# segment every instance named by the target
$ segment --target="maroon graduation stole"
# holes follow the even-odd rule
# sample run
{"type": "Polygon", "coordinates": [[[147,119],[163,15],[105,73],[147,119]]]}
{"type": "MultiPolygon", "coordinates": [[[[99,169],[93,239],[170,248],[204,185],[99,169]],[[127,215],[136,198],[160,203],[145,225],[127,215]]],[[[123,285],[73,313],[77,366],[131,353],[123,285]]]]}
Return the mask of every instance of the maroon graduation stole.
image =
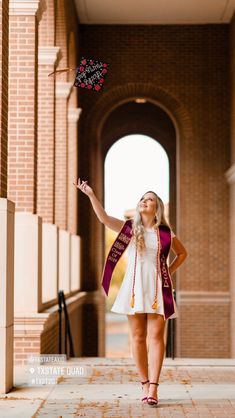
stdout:
{"type": "Polygon", "coordinates": [[[111,247],[106,260],[102,276],[102,285],[107,295],[108,295],[109,288],[114,268],[122,255],[126,249],[132,237],[132,220],[127,220],[118,235],[111,247]]]}
{"type": "MultiPolygon", "coordinates": [[[[160,268],[160,272],[162,279],[162,288],[164,311],[165,320],[167,319],[175,312],[173,295],[172,282],[166,261],[171,247],[171,233],[170,228],[166,225],[160,225],[157,231],[158,246],[157,267],[156,280],[158,276],[158,267],[160,268]]],[[[103,271],[102,278],[102,286],[107,296],[108,294],[109,288],[111,281],[114,268],[129,244],[133,234],[132,225],[132,220],[127,220],[123,226],[116,239],[112,245],[108,254],[103,271]]],[[[134,286],[135,280],[136,258],[135,260],[133,286],[133,291],[131,299],[131,306],[134,307],[134,286]]],[[[154,301],[152,307],[153,309],[157,309],[157,294],[155,292],[154,301]]],[[[157,293],[157,282],[156,284],[156,291],[157,293]]],[[[136,256],[137,258],[137,251],[136,256]]]]}

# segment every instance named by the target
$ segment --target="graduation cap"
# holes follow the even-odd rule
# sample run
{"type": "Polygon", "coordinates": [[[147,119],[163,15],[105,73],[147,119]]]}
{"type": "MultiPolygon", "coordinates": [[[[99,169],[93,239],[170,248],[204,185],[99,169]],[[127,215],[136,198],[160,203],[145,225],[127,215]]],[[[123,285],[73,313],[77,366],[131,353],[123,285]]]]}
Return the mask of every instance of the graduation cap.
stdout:
{"type": "Polygon", "coordinates": [[[101,91],[103,87],[106,75],[108,71],[109,65],[108,63],[93,59],[89,59],[82,57],[80,64],[77,68],[67,68],[55,71],[49,74],[49,76],[54,74],[59,73],[70,71],[76,71],[74,86],[84,89],[93,90],[97,92],[101,91]]]}

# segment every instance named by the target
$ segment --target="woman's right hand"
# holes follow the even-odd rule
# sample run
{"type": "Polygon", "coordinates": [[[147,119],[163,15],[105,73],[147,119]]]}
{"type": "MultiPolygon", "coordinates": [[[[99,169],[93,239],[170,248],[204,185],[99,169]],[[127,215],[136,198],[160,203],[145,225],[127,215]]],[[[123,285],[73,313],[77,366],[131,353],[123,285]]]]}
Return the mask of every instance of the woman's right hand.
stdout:
{"type": "Polygon", "coordinates": [[[92,189],[87,183],[87,181],[82,181],[82,183],[79,177],[78,181],[73,183],[77,188],[78,188],[84,193],[89,196],[93,209],[100,222],[102,223],[109,228],[115,231],[116,232],[120,232],[121,229],[124,224],[124,221],[107,215],[107,214],[102,205],[95,195],[92,189]]]}
{"type": "Polygon", "coordinates": [[[93,193],[93,191],[91,187],[87,184],[87,181],[82,181],[81,183],[80,177],[77,182],[73,182],[73,184],[85,194],[88,196],[91,196],[93,193]]]}

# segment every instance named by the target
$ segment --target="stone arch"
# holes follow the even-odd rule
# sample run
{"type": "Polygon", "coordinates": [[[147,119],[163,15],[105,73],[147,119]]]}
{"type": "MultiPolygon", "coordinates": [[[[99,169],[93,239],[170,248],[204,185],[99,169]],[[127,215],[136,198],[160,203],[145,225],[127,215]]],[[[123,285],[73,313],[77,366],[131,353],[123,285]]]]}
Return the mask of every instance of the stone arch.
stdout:
{"type": "Polygon", "coordinates": [[[100,99],[96,101],[85,122],[85,130],[91,134],[93,139],[99,139],[101,130],[106,118],[114,109],[122,104],[140,97],[147,100],[160,107],[167,113],[174,123],[177,135],[177,141],[179,137],[184,138],[192,135],[192,124],[188,112],[182,103],[169,91],[163,89],[151,83],[128,83],[125,85],[112,88],[107,92],[103,93],[100,99]]]}
{"type": "MultiPolygon", "coordinates": [[[[83,143],[81,148],[82,154],[86,163],[86,167],[90,167],[89,173],[91,180],[95,179],[97,187],[97,191],[101,200],[103,197],[103,178],[102,167],[97,165],[102,153],[101,146],[101,140],[102,130],[109,115],[122,105],[140,97],[160,108],[168,115],[174,126],[176,134],[176,159],[179,163],[180,149],[180,143],[193,139],[192,123],[190,116],[183,103],[178,100],[169,90],[165,90],[151,83],[128,83],[125,85],[112,88],[108,91],[103,93],[91,109],[87,118],[84,113],[81,116],[81,137],[89,138],[89,143],[92,144],[92,150],[83,143]],[[100,175],[97,177],[97,172],[100,175]]],[[[178,181],[177,188],[177,199],[176,206],[179,206],[179,200],[180,186],[178,181]]],[[[81,163],[81,175],[83,171],[86,177],[88,172],[82,169],[82,161],[81,163]]],[[[179,226],[179,217],[176,224],[179,226]]],[[[179,178],[178,172],[176,178],[179,178]]]]}
{"type": "MultiPolygon", "coordinates": [[[[175,229],[176,221],[176,186],[175,182],[176,178],[176,131],[173,122],[166,113],[159,107],[149,102],[141,104],[131,101],[123,104],[116,108],[110,113],[103,126],[100,142],[100,148],[102,165],[106,157],[107,153],[114,143],[120,139],[128,135],[142,134],[150,137],[161,145],[165,151],[168,157],[170,166],[170,218],[173,226],[175,229]]],[[[134,151],[132,156],[129,158],[134,158],[134,151]]]]}
{"type": "MultiPolygon", "coordinates": [[[[128,83],[125,85],[112,88],[108,91],[103,93],[91,109],[88,116],[82,113],[80,124],[80,155],[82,155],[82,159],[79,163],[80,169],[80,175],[87,179],[88,178],[90,183],[95,186],[95,190],[99,199],[103,201],[104,192],[103,188],[104,180],[104,153],[102,149],[102,140],[103,130],[108,119],[117,109],[126,104],[133,101],[137,98],[143,98],[154,107],[154,106],[166,114],[174,127],[175,131],[176,153],[175,161],[179,161],[180,149],[180,143],[189,139],[193,136],[191,119],[183,104],[170,92],[150,83],[128,83]]],[[[80,233],[83,237],[83,264],[86,268],[82,275],[85,279],[83,285],[84,290],[97,290],[100,286],[100,280],[102,273],[104,258],[104,229],[93,214],[88,201],[79,197],[80,201],[79,208],[79,218],[83,220],[79,227],[80,233]]],[[[180,184],[178,180],[176,185],[177,191],[175,198],[175,206],[179,207],[180,184]]],[[[100,300],[101,312],[104,310],[104,301],[100,300]]],[[[179,219],[176,219],[177,227],[179,227],[179,219]]],[[[175,178],[180,177],[179,171],[175,178]]],[[[149,135],[156,139],[156,135],[149,135]]],[[[145,133],[147,134],[147,125],[145,133]]],[[[177,167],[177,171],[181,169],[177,167]]]]}

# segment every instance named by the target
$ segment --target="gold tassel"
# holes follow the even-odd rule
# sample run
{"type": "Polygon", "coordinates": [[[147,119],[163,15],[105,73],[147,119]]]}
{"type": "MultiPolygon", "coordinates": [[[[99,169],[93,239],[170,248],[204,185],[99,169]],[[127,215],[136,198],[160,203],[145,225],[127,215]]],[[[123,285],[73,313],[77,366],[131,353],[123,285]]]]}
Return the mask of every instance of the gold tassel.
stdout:
{"type": "Polygon", "coordinates": [[[133,309],[134,305],[134,293],[131,298],[131,303],[130,305],[133,309]]]}
{"type": "Polygon", "coordinates": [[[152,309],[157,309],[157,302],[156,299],[152,305],[152,309]]]}
{"type": "Polygon", "coordinates": [[[63,69],[53,71],[52,73],[48,74],[48,77],[52,75],[60,74],[60,73],[72,71],[77,69],[76,68],[72,68],[68,67],[63,69]]]}

